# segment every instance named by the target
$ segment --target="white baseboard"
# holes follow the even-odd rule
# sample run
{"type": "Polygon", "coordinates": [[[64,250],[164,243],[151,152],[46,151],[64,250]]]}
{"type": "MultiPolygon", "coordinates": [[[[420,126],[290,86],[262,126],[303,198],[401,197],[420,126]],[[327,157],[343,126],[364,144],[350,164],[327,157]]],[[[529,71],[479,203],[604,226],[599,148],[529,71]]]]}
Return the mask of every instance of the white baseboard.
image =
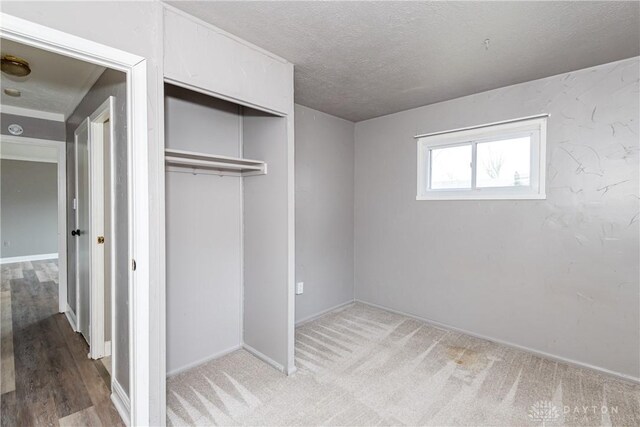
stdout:
{"type": "Polygon", "coordinates": [[[283,366],[261,352],[257,350],[249,345],[245,343],[241,346],[250,353],[259,359],[272,366],[281,372],[286,373],[284,374],[290,375],[294,373],[296,369],[286,370],[283,366]]]}
{"type": "Polygon", "coordinates": [[[105,341],[104,346],[104,357],[108,357],[111,356],[111,341],[105,341]]]}
{"type": "Polygon", "coordinates": [[[77,326],[77,319],[75,314],[69,305],[67,303],[67,308],[65,312],[65,315],[71,326],[73,331],[76,332],[78,331],[77,326]]]}
{"type": "Polygon", "coordinates": [[[528,347],[476,333],[433,320],[422,317],[397,310],[384,306],[357,299],[354,301],[360,303],[391,312],[409,317],[429,324],[438,328],[455,331],[477,338],[492,342],[526,352],[533,354],[540,357],[595,371],[627,381],[640,384],[640,377],[634,377],[632,376],[571,359],[541,351],[528,347]]]}
{"type": "Polygon", "coordinates": [[[127,426],[130,426],[130,399],[124,391],[121,385],[112,377],[112,390],[111,399],[116,409],[123,421],[127,426]]]}
{"type": "Polygon", "coordinates": [[[173,370],[167,373],[167,377],[171,377],[183,372],[194,368],[210,361],[224,356],[240,349],[243,346],[239,344],[229,348],[221,351],[181,367],[173,370]]]}
{"type": "Polygon", "coordinates": [[[356,300],[349,300],[351,301],[344,302],[327,309],[320,312],[304,318],[297,321],[295,326],[298,327],[317,319],[323,317],[328,314],[342,310],[353,304],[356,300]]]}
{"type": "Polygon", "coordinates": [[[21,263],[19,262],[36,261],[43,260],[58,259],[58,253],[51,253],[47,254],[41,254],[24,256],[10,257],[0,258],[0,264],[21,263]]]}

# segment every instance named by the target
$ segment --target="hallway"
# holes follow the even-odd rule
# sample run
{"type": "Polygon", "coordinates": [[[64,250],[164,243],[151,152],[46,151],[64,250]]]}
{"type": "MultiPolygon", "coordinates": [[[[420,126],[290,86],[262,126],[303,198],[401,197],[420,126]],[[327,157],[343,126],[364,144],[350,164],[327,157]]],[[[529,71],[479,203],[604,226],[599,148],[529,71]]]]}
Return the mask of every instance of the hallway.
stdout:
{"type": "Polygon", "coordinates": [[[81,336],[73,331],[65,315],[57,312],[58,302],[57,279],[58,275],[57,260],[18,263],[2,265],[1,300],[0,312],[1,322],[1,376],[0,380],[1,396],[1,426],[28,426],[51,425],[70,426],[87,425],[124,426],[110,399],[110,378],[108,370],[100,361],[87,358],[88,346],[81,336]]]}

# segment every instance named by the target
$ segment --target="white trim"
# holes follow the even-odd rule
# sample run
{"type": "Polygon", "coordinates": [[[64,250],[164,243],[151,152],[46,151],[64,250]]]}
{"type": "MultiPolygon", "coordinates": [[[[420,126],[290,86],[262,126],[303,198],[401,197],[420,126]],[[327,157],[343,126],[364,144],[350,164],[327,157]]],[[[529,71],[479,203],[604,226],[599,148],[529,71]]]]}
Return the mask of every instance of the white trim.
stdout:
{"type": "Polygon", "coordinates": [[[494,194],[496,193],[482,195],[478,194],[470,194],[461,190],[459,194],[453,194],[453,192],[443,193],[431,196],[431,195],[416,196],[416,200],[421,201],[427,201],[450,200],[448,201],[463,200],[546,200],[546,195],[540,194],[510,194],[506,192],[501,194],[494,194]]]}
{"type": "Polygon", "coordinates": [[[2,113],[33,118],[53,121],[64,122],[65,120],[65,114],[61,113],[51,112],[29,109],[21,107],[6,105],[4,104],[0,106],[0,112],[2,113]]]}
{"type": "Polygon", "coordinates": [[[47,254],[42,254],[22,256],[10,257],[0,258],[0,264],[7,264],[24,262],[33,261],[45,260],[58,259],[58,253],[51,253],[47,254]]]}
{"type": "Polygon", "coordinates": [[[75,313],[67,303],[66,305],[66,309],[64,312],[65,315],[68,320],[71,327],[74,332],[78,332],[77,323],[77,319],[75,313]]]}
{"type": "Polygon", "coordinates": [[[243,348],[242,344],[238,344],[209,356],[203,358],[171,371],[166,374],[167,378],[195,368],[208,362],[219,358],[229,354],[243,348]]]}
{"type": "MultiPolygon", "coordinates": [[[[132,426],[129,414],[131,413],[131,403],[129,398],[124,390],[120,384],[114,379],[112,374],[112,382],[111,384],[112,388],[111,399],[116,409],[126,426],[132,426]]],[[[112,368],[112,372],[115,373],[115,372],[112,368]]]]}
{"type": "Polygon", "coordinates": [[[65,145],[67,141],[59,140],[52,140],[36,138],[18,136],[2,134],[0,138],[2,142],[13,143],[25,144],[50,147],[55,144],[60,144],[65,145]]]}
{"type": "Polygon", "coordinates": [[[244,342],[241,347],[259,359],[265,362],[273,367],[279,371],[288,375],[292,375],[291,374],[296,371],[294,366],[294,370],[288,373],[284,366],[278,363],[269,357],[244,342]]]}
{"type": "Polygon", "coordinates": [[[67,246],[68,241],[67,228],[67,153],[66,142],[58,142],[58,166],[57,170],[58,192],[58,249],[59,253],[58,262],[58,288],[59,312],[66,311],[68,300],[68,269],[67,246]]]}
{"type": "Polygon", "coordinates": [[[351,301],[344,302],[319,312],[315,314],[311,315],[299,320],[295,323],[296,328],[330,314],[341,311],[354,304],[355,300],[349,300],[351,301]]]}
{"type": "MultiPolygon", "coordinates": [[[[73,201],[73,210],[74,224],[73,228],[77,230],[80,226],[80,211],[79,188],[81,180],[79,179],[78,142],[80,132],[86,132],[87,144],[87,151],[89,152],[89,142],[90,137],[89,130],[89,122],[87,116],[74,131],[74,140],[73,147],[75,184],[72,197],[73,201]]],[[[74,239],[75,253],[74,265],[75,273],[75,289],[77,328],[90,344],[90,327],[88,331],[84,330],[83,304],[81,296],[80,274],[79,271],[81,251],[79,249],[80,238],[74,239]]],[[[90,179],[91,169],[89,156],[87,166],[88,170],[87,173],[90,179]]],[[[90,214],[91,205],[89,200],[86,205],[89,206],[89,221],[91,221],[90,214]]],[[[89,269],[89,277],[91,278],[92,267],[90,262],[89,269]]],[[[88,224],[89,229],[87,238],[90,238],[91,226],[88,224]]],[[[89,288],[89,301],[91,300],[90,287],[89,288]]],[[[89,306],[89,318],[91,317],[91,311],[89,306]]],[[[89,256],[91,261],[91,252],[89,256]]],[[[91,323],[89,319],[88,325],[91,323]]]]}
{"type": "Polygon", "coordinates": [[[449,330],[462,333],[477,338],[516,349],[544,358],[591,370],[620,379],[640,384],[640,377],[635,377],[582,362],[545,352],[521,345],[516,344],[503,340],[480,334],[464,329],[452,326],[448,324],[436,321],[426,318],[390,308],[389,307],[356,299],[355,302],[409,317],[426,323],[437,328],[449,330]]]}
{"type": "Polygon", "coordinates": [[[104,344],[104,353],[103,357],[108,357],[112,355],[112,341],[105,341],[104,344]]]}
{"type": "Polygon", "coordinates": [[[128,180],[129,252],[130,258],[137,263],[137,270],[129,269],[129,296],[130,314],[129,331],[131,388],[130,393],[133,425],[148,425],[150,418],[150,374],[149,370],[150,360],[150,282],[149,277],[150,247],[149,224],[150,220],[149,203],[149,169],[147,123],[147,62],[143,60],[132,67],[127,76],[128,141],[133,142],[128,144],[128,180]]]}
{"type": "Polygon", "coordinates": [[[127,129],[129,201],[129,256],[137,262],[137,271],[129,270],[129,324],[130,420],[133,425],[148,425],[150,418],[149,360],[150,324],[149,298],[150,294],[149,271],[149,204],[147,106],[147,70],[146,59],[142,57],[3,13],[0,16],[1,25],[0,37],[17,42],[127,73],[127,129]]]}
{"type": "MultiPolygon", "coordinates": [[[[89,116],[89,141],[88,145],[90,161],[89,173],[90,217],[90,230],[89,234],[91,253],[90,308],[91,317],[90,350],[91,358],[98,359],[104,357],[105,307],[104,291],[105,287],[105,245],[97,242],[98,236],[103,236],[113,246],[113,233],[107,236],[105,232],[105,195],[104,166],[105,162],[104,149],[105,143],[109,144],[110,153],[113,145],[113,128],[110,122],[110,141],[104,141],[104,124],[113,115],[114,105],[114,97],[110,96],[89,116]]],[[[112,193],[113,182],[109,182],[109,189],[111,195],[112,193]]],[[[113,206],[111,206],[111,219],[113,216],[113,206]]],[[[111,277],[114,272],[111,264],[111,277]]]]}
{"type": "MultiPolygon", "coordinates": [[[[111,185],[110,190],[111,222],[110,227],[111,233],[109,237],[111,240],[111,254],[110,258],[111,266],[110,301],[111,299],[110,328],[110,339],[108,349],[105,345],[105,352],[109,351],[107,355],[112,356],[116,354],[117,346],[117,341],[114,337],[116,329],[116,312],[115,308],[116,294],[116,201],[116,186],[115,181],[117,175],[115,165],[116,161],[115,142],[115,132],[117,124],[115,109],[115,105],[111,105],[110,130],[111,144],[109,152],[110,157],[109,161],[111,185]]],[[[115,373],[116,357],[111,357],[111,371],[115,373]]]]}
{"type": "MultiPolygon", "coordinates": [[[[153,309],[151,313],[155,320],[155,343],[154,350],[158,353],[156,370],[150,374],[154,379],[153,383],[157,381],[156,407],[158,412],[152,416],[151,422],[160,425],[165,425],[167,417],[166,411],[167,405],[166,374],[167,370],[166,355],[167,346],[166,331],[167,316],[166,285],[166,231],[165,178],[166,174],[162,172],[164,164],[165,132],[165,126],[161,125],[156,129],[158,144],[157,149],[150,151],[153,156],[150,165],[154,165],[157,170],[155,184],[152,180],[153,189],[151,193],[156,195],[156,202],[158,217],[157,227],[152,234],[156,236],[156,243],[152,254],[154,265],[161,267],[156,270],[157,285],[151,298],[155,298],[153,309]]],[[[156,123],[165,123],[165,85],[162,78],[157,78],[156,83],[157,96],[160,101],[156,107],[155,112],[156,123]]],[[[164,30],[156,33],[156,43],[160,46],[164,46],[164,30]]],[[[164,29],[164,8],[158,8],[156,16],[164,29]]]]}
{"type": "MultiPolygon", "coordinates": [[[[295,118],[294,106],[292,106],[290,113],[287,117],[287,225],[287,261],[288,265],[287,274],[287,365],[284,372],[288,375],[294,374],[297,370],[295,363],[295,303],[296,297],[295,293],[296,269],[296,245],[295,226],[296,222],[295,197],[295,118]]],[[[292,75],[290,81],[292,86],[291,93],[294,93],[294,89],[293,66],[291,70],[292,75]]]]}
{"type": "Polygon", "coordinates": [[[52,159],[33,156],[19,155],[14,155],[10,154],[0,153],[0,159],[5,160],[25,161],[30,162],[49,163],[54,164],[58,164],[58,159],[52,159]]]}
{"type": "MultiPolygon", "coordinates": [[[[245,277],[244,270],[245,266],[244,249],[245,248],[244,241],[245,237],[244,228],[245,209],[244,186],[245,182],[242,178],[238,191],[240,214],[241,221],[239,221],[239,249],[238,253],[239,265],[239,281],[240,285],[239,290],[239,298],[238,302],[239,310],[239,317],[238,321],[240,336],[240,341],[244,342],[244,289],[245,277]]],[[[245,120],[244,111],[244,107],[238,104],[238,141],[244,141],[244,124],[245,120]]],[[[240,143],[238,146],[238,153],[241,158],[244,157],[244,144],[240,143]]]]}
{"type": "Polygon", "coordinates": [[[546,113],[542,114],[534,115],[520,118],[511,119],[483,124],[454,129],[450,130],[427,133],[414,136],[414,139],[418,139],[422,138],[459,132],[478,129],[500,125],[530,120],[550,117],[550,114],[546,113]]]}

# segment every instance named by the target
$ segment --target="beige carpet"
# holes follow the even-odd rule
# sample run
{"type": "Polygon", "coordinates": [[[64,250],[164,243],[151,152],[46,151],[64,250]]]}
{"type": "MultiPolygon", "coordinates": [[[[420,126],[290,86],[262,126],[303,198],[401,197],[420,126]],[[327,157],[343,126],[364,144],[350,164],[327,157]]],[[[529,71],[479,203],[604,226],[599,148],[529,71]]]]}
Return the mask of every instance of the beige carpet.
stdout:
{"type": "Polygon", "coordinates": [[[439,329],[413,319],[361,304],[354,305],[304,325],[296,331],[296,374],[288,378],[246,352],[241,350],[168,379],[168,425],[514,425],[640,425],[640,386],[582,369],[537,357],[527,353],[455,332],[439,329]]]}

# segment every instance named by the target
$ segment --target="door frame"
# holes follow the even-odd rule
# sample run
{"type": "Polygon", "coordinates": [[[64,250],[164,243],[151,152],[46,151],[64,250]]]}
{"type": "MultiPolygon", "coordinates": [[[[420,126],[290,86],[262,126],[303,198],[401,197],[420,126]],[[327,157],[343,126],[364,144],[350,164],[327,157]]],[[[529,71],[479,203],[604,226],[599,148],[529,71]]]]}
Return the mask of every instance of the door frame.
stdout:
{"type": "MultiPolygon", "coordinates": [[[[115,128],[115,96],[109,96],[91,115],[88,122],[89,176],[90,184],[89,188],[90,200],[90,239],[94,239],[91,244],[91,260],[90,311],[91,315],[90,334],[90,354],[93,359],[97,359],[107,356],[105,337],[104,333],[106,324],[104,291],[107,284],[104,273],[105,269],[105,257],[106,253],[103,246],[94,240],[101,234],[109,243],[110,249],[110,280],[108,284],[110,290],[112,305],[115,300],[115,248],[116,244],[115,233],[115,211],[114,207],[115,193],[114,180],[115,176],[113,143],[115,128]],[[105,197],[105,160],[104,151],[105,144],[108,144],[110,177],[108,184],[110,203],[109,207],[110,233],[105,233],[105,219],[106,207],[104,203],[105,197]],[[104,140],[104,123],[109,120],[110,136],[109,142],[104,140]],[[94,172],[101,168],[100,174],[94,172]]],[[[111,332],[115,329],[114,315],[110,316],[111,332]]],[[[111,340],[112,346],[117,340],[111,340]]]]}
{"type": "Polygon", "coordinates": [[[127,73],[127,112],[128,126],[127,130],[128,208],[129,226],[128,247],[132,265],[129,271],[129,367],[130,373],[129,408],[116,401],[118,397],[112,394],[112,399],[124,420],[131,425],[148,425],[150,418],[150,366],[150,300],[149,265],[150,258],[149,205],[147,106],[147,64],[145,58],[89,40],[6,14],[0,13],[0,37],[17,42],[127,73]]]}
{"type": "MultiPolygon", "coordinates": [[[[62,141],[50,140],[9,135],[0,135],[1,142],[24,145],[39,146],[57,149],[57,195],[58,199],[57,208],[57,217],[58,230],[57,237],[58,259],[58,297],[59,301],[58,308],[58,313],[66,313],[70,309],[67,302],[67,204],[67,190],[66,186],[67,182],[66,167],[66,142],[62,141]]],[[[9,160],[42,161],[42,159],[37,158],[9,156],[3,155],[0,158],[9,160]]],[[[75,324],[72,325],[75,331],[75,324]]]]}

